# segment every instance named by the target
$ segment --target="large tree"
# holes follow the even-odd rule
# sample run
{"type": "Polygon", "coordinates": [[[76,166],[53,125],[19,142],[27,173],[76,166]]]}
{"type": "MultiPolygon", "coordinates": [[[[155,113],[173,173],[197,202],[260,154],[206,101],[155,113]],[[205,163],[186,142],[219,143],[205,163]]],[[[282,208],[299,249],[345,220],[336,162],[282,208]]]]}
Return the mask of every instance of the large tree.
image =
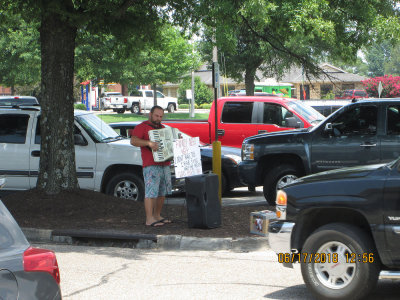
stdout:
{"type": "Polygon", "coordinates": [[[225,63],[228,76],[236,77],[241,72],[245,79],[247,94],[253,94],[252,82],[255,78],[256,70],[262,66],[266,67],[265,73],[279,75],[290,66],[295,65],[303,68],[307,74],[316,75],[322,71],[318,66],[321,59],[328,57],[332,59],[353,60],[361,47],[373,41],[379,34],[393,38],[398,38],[399,23],[393,1],[359,0],[350,1],[280,0],[269,1],[265,0],[226,1],[222,0],[216,4],[212,1],[204,0],[204,9],[208,8],[209,12],[203,19],[204,23],[214,32],[215,40],[220,52],[225,53],[226,63],[225,63]]]}
{"type": "Polygon", "coordinates": [[[39,23],[41,54],[41,104],[42,108],[41,125],[41,148],[40,167],[37,187],[48,193],[56,193],[63,189],[72,189],[78,186],[75,167],[75,156],[73,134],[74,119],[73,114],[73,101],[74,55],[77,33],[84,32],[110,34],[121,40],[127,40],[138,43],[155,40],[160,31],[162,24],[171,19],[184,20],[183,14],[178,14],[184,10],[189,10],[192,6],[185,1],[149,0],[78,1],[68,0],[55,1],[49,0],[0,0],[0,10],[18,13],[26,20],[33,20],[39,23]]]}

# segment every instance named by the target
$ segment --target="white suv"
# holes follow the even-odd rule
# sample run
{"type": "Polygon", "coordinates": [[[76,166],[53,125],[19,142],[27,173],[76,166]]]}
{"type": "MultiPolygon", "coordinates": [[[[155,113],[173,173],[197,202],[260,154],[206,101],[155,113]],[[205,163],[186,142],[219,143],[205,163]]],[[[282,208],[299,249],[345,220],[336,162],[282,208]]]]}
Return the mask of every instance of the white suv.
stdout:
{"type": "MultiPolygon", "coordinates": [[[[142,201],[144,197],[144,185],[142,175],[142,164],[140,148],[131,146],[129,140],[121,137],[108,125],[95,115],[89,112],[76,110],[74,113],[75,119],[74,131],[77,175],[80,188],[104,192],[111,195],[136,201],[142,201]]],[[[6,190],[22,190],[36,187],[39,166],[40,152],[40,107],[27,107],[25,108],[0,108],[0,175],[5,175],[7,179],[6,190]]]]}

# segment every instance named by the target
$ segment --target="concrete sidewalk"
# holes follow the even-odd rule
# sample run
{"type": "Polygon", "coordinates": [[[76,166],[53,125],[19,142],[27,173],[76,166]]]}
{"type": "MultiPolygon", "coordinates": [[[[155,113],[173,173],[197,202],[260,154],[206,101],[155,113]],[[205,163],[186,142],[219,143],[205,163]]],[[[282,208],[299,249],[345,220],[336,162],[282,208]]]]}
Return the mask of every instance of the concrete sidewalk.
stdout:
{"type": "Polygon", "coordinates": [[[210,251],[223,250],[246,251],[252,251],[265,250],[269,249],[268,238],[260,236],[237,238],[206,238],[192,237],[177,235],[155,235],[102,230],[103,231],[83,230],[55,230],[28,228],[21,228],[30,243],[60,243],[65,244],[101,246],[120,247],[124,247],[142,249],[177,250],[197,250],[210,251]]]}

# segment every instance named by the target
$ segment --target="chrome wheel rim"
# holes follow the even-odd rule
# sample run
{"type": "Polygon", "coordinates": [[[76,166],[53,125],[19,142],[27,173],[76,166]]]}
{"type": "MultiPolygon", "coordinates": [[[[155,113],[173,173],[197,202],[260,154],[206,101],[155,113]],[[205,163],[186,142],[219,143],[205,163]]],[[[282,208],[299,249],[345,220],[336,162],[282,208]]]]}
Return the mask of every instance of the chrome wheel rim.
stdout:
{"type": "Polygon", "coordinates": [[[138,201],[139,194],[139,190],[137,186],[134,182],[127,180],[123,180],[116,185],[114,189],[114,196],[120,198],[122,198],[134,201],[138,201]]]}
{"type": "Polygon", "coordinates": [[[346,245],[340,242],[332,241],[321,246],[316,253],[324,253],[326,258],[326,263],[314,263],[313,267],[316,275],[320,282],[326,287],[332,289],[341,289],[345,287],[351,283],[354,279],[357,267],[357,264],[348,262],[348,258],[349,258],[352,252],[346,245]],[[337,260],[332,258],[335,256],[337,260]]]}
{"type": "Polygon", "coordinates": [[[284,176],[279,179],[276,186],[276,190],[282,189],[284,187],[289,184],[298,179],[298,177],[294,175],[289,174],[284,176]]]}
{"type": "Polygon", "coordinates": [[[139,112],[139,108],[136,106],[134,106],[133,109],[133,113],[137,113],[136,114],[139,112]]]}

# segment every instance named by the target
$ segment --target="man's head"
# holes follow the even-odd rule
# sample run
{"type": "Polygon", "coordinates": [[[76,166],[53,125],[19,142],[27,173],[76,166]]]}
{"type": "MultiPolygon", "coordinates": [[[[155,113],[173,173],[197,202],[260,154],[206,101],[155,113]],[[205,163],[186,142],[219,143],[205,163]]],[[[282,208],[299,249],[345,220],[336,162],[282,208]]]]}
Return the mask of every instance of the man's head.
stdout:
{"type": "Polygon", "coordinates": [[[155,125],[159,126],[160,125],[164,114],[164,110],[159,106],[153,106],[150,111],[149,117],[149,121],[155,125]]]}

